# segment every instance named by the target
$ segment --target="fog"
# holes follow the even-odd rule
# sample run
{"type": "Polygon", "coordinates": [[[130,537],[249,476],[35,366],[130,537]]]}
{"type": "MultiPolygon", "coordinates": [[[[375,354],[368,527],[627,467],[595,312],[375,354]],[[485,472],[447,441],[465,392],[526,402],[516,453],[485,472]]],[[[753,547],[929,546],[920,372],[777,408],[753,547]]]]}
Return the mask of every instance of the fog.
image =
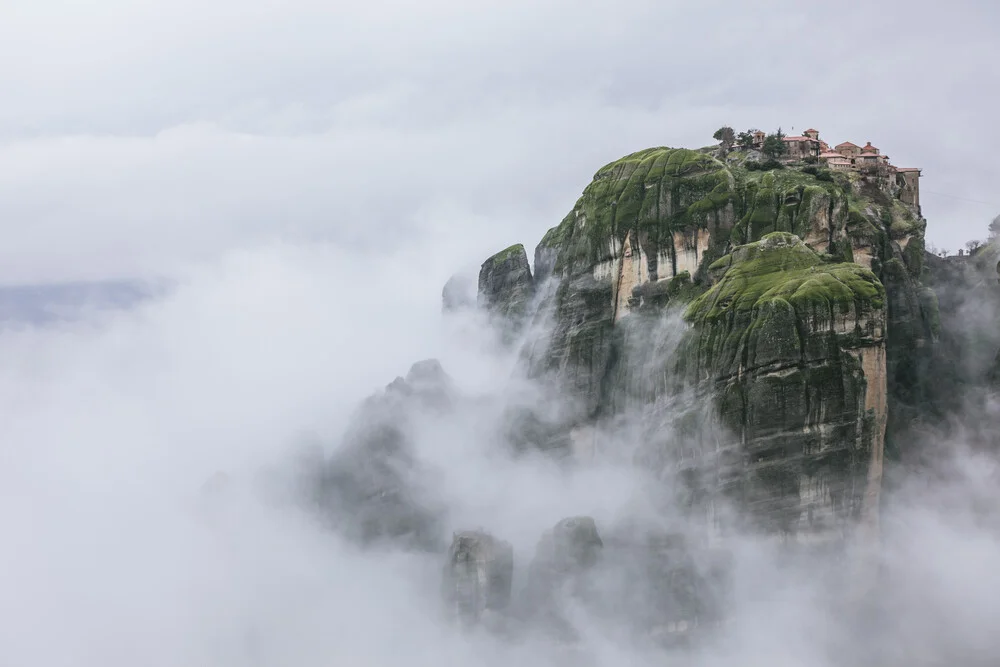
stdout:
{"type": "MultiPolygon", "coordinates": [[[[530,634],[512,640],[485,632],[461,633],[441,616],[440,581],[443,557],[382,546],[360,549],[295,502],[285,471],[304,437],[332,453],[360,402],[421,359],[437,357],[460,391],[486,399],[470,412],[422,416],[413,427],[420,458],[439,475],[434,498],[448,507],[449,530],[483,527],[515,545],[515,598],[541,533],[565,516],[592,515],[600,529],[624,514],[662,521],[671,510],[649,504],[650,479],[615,455],[638,445],[629,429],[602,434],[602,457],[570,469],[533,456],[514,457],[499,447],[498,410],[532,390],[509,378],[515,360],[475,316],[441,317],[440,288],[452,269],[448,248],[415,244],[402,252],[362,255],[323,245],[269,245],[246,249],[178,275],[170,291],[127,311],[95,311],[82,321],[2,330],[0,511],[6,539],[0,569],[4,594],[0,606],[0,650],[5,664],[70,665],[325,665],[351,662],[370,665],[511,664],[664,664],[664,660],[707,665],[995,664],[1000,647],[992,626],[1000,597],[996,461],[989,455],[965,450],[970,432],[940,443],[940,474],[905,483],[883,518],[885,541],[874,556],[884,571],[879,610],[843,607],[827,582],[830,560],[779,557],[774,542],[748,533],[733,542],[738,562],[730,621],[716,640],[692,653],[663,653],[626,639],[609,619],[568,610],[583,640],[573,649],[530,634]],[[201,487],[219,470],[229,477],[225,492],[207,503],[201,487]]],[[[964,415],[964,428],[988,434],[997,412],[964,415]]]]}
{"type": "MultiPolygon", "coordinates": [[[[989,446],[1000,420],[993,397],[977,389],[949,398],[950,427],[915,438],[912,474],[896,475],[881,518],[882,540],[843,556],[789,555],[776,540],[747,529],[728,537],[736,565],[728,623],[697,650],[665,653],[622,629],[643,610],[624,603],[602,613],[568,604],[563,610],[581,640],[570,647],[536,631],[460,633],[442,614],[440,587],[444,555],[381,544],[361,547],[306,504],[294,466],[308,442],[334,456],[363,401],[423,359],[438,359],[464,400],[461,411],[416,413],[409,427],[417,458],[430,470],[426,500],[446,509],[444,532],[481,527],[512,543],[515,553],[514,598],[524,598],[525,572],[544,531],[566,516],[591,515],[604,536],[624,519],[698,533],[669,501],[672,483],[628,462],[650,442],[629,418],[599,430],[595,458],[572,466],[505,448],[504,409],[525,404],[558,411],[572,399],[516,377],[516,356],[479,315],[441,315],[441,288],[454,271],[472,270],[490,253],[519,241],[529,248],[566,213],[599,166],[648,145],[705,146],[717,127],[820,128],[824,139],[876,143],[900,166],[924,166],[921,201],[929,242],[955,251],[993,215],[997,162],[974,132],[994,121],[997,5],[981,2],[893,1],[876,6],[622,1],[610,7],[580,2],[315,2],[69,2],[9,0],[0,13],[0,286],[0,338],[0,519],[6,547],[0,556],[0,664],[58,666],[433,665],[663,664],[788,666],[998,664],[1000,643],[992,624],[1000,597],[997,462],[989,446]],[[42,312],[31,301],[54,284],[117,280],[123,292],[42,312]],[[877,604],[846,606],[837,568],[861,562],[879,572],[877,604]]],[[[972,297],[955,310],[970,320],[954,368],[976,367],[993,358],[998,314],[972,297]]],[[[647,581],[612,567],[592,575],[604,595],[647,581]]],[[[684,325],[671,315],[654,337],[668,351],[684,325]]]]}

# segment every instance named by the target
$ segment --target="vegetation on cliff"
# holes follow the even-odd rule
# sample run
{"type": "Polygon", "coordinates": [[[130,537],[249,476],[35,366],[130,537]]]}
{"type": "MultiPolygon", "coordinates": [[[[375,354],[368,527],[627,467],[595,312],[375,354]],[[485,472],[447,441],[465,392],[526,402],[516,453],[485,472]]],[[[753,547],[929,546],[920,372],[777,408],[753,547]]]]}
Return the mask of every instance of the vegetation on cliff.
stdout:
{"type": "MultiPolygon", "coordinates": [[[[529,377],[550,379],[576,402],[569,427],[596,423],[624,411],[658,411],[681,388],[706,399],[698,407],[711,406],[723,428],[699,455],[697,437],[684,435],[686,457],[711,466],[709,451],[732,448],[733,462],[720,468],[764,514],[781,515],[782,529],[823,530],[819,524],[871,509],[861,491],[877,481],[885,439],[905,440],[930,380],[920,356],[942,335],[937,294],[925,287],[924,219],[904,184],[887,173],[861,170],[839,171],[809,155],[778,160],[784,147],[779,131],[768,137],[719,129],[718,145],[697,150],[658,147],[635,152],[600,168],[562,223],[547,232],[535,251],[535,276],[555,277],[558,286],[537,304],[552,328],[526,346],[529,377]],[[799,495],[799,483],[824,484],[852,500],[806,507],[799,495]],[[690,328],[678,336],[660,330],[666,305],[687,304],[683,314],[690,328]]],[[[671,427],[659,423],[649,432],[650,446],[670,448],[671,427]]],[[[651,460],[670,459],[666,452],[657,452],[651,460]]]]}
{"type": "Polygon", "coordinates": [[[710,217],[730,204],[734,191],[734,180],[724,164],[710,155],[691,150],[659,147],[636,152],[611,163],[599,170],[562,223],[548,232],[541,241],[543,247],[559,247],[556,271],[581,269],[612,257],[615,246],[623,243],[626,233],[632,230],[642,233],[655,245],[667,240],[673,232],[707,227],[710,217]]]}
{"type": "Polygon", "coordinates": [[[525,249],[522,244],[515,244],[487,259],[481,266],[478,281],[479,304],[515,330],[520,326],[534,292],[535,287],[525,249]]]}
{"type": "Polygon", "coordinates": [[[822,310],[831,317],[852,308],[877,309],[882,307],[885,295],[884,288],[871,271],[852,263],[830,263],[792,234],[775,232],[765,236],[761,241],[740,247],[712,264],[711,270],[725,270],[720,282],[690,304],[684,318],[696,324],[710,324],[719,319],[745,311],[757,311],[772,302],[780,301],[791,305],[801,317],[814,317],[822,310]]]}

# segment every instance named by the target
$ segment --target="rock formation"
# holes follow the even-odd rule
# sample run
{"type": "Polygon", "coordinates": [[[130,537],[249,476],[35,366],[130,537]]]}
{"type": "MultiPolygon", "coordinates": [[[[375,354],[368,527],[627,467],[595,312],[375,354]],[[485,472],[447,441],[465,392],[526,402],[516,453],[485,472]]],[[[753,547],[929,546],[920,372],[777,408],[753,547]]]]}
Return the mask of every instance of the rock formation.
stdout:
{"type": "Polygon", "coordinates": [[[667,288],[671,279],[696,274],[705,256],[720,256],[723,243],[711,239],[727,236],[736,216],[731,201],[734,182],[722,163],[692,150],[660,148],[632,154],[601,169],[563,222],[544,236],[535,254],[545,265],[535,270],[558,281],[558,286],[544,302],[535,318],[552,321],[552,330],[529,345],[529,375],[539,378],[555,372],[561,392],[578,400],[579,420],[596,416],[601,410],[605,391],[604,382],[613,365],[613,340],[615,324],[632,310],[643,305],[646,286],[667,288]]]}
{"type": "Polygon", "coordinates": [[[662,646],[680,646],[717,628],[724,617],[732,566],[728,552],[690,544],[684,534],[645,531],[627,523],[614,527],[610,541],[603,540],[592,517],[581,516],[562,519],[541,536],[521,590],[510,605],[515,556],[511,545],[481,530],[455,532],[443,569],[442,596],[448,617],[465,629],[480,628],[512,637],[531,633],[571,642],[579,639],[575,615],[588,614],[591,622],[618,626],[636,641],[662,646]]]}
{"type": "Polygon", "coordinates": [[[474,626],[485,620],[483,615],[501,613],[506,610],[510,602],[513,577],[514,559],[512,545],[482,531],[462,531],[454,534],[442,577],[442,596],[449,614],[455,621],[466,627],[474,626]]]}
{"type": "Polygon", "coordinates": [[[605,602],[603,612],[609,624],[625,622],[627,631],[635,641],[670,646],[688,644],[692,639],[715,631],[724,619],[731,588],[732,563],[730,554],[724,550],[693,544],[685,533],[644,530],[637,530],[633,527],[619,526],[605,540],[604,561],[598,574],[600,598],[605,602]]]}
{"type": "Polygon", "coordinates": [[[525,250],[522,244],[517,244],[487,259],[482,265],[478,280],[478,305],[495,317],[499,323],[510,326],[516,330],[522,325],[534,293],[534,283],[525,250]]]}
{"type": "Polygon", "coordinates": [[[388,385],[383,393],[369,398],[356,413],[342,445],[327,463],[322,482],[322,502],[328,518],[339,531],[365,545],[387,541],[406,546],[431,550],[439,548],[444,535],[444,508],[438,506],[431,490],[434,483],[433,473],[415,455],[411,438],[411,424],[416,413],[448,410],[455,397],[450,380],[436,359],[415,363],[405,378],[398,378],[388,385]]]}
{"type": "Polygon", "coordinates": [[[920,350],[915,372],[920,383],[918,392],[911,393],[906,411],[908,446],[895,453],[906,469],[941,455],[935,449],[935,443],[949,437],[956,428],[965,428],[963,440],[975,439],[985,434],[975,434],[977,424],[954,423],[949,417],[958,413],[980,414],[985,410],[993,392],[999,388],[1000,334],[1000,285],[997,268],[1000,257],[1000,240],[995,239],[970,255],[943,258],[930,253],[925,254],[921,298],[934,304],[939,316],[931,323],[935,344],[920,350]]]}
{"type": "MultiPolygon", "coordinates": [[[[644,443],[639,456],[662,476],[684,479],[692,514],[702,514],[718,530],[724,504],[737,508],[738,520],[807,542],[847,539],[859,527],[875,531],[884,454],[887,438],[905,439],[909,422],[899,417],[918,404],[929,380],[917,351],[936,342],[937,303],[922,283],[924,219],[899,197],[899,186],[878,176],[835,172],[799,163],[768,170],[752,169],[737,152],[724,161],[702,151],[656,147],[626,156],[599,170],[567,217],[544,236],[535,251],[535,282],[552,281],[556,287],[542,295],[530,317],[549,326],[532,327],[524,343],[525,373],[570,400],[573,407],[554,428],[573,440],[602,423],[638,420],[644,443]]],[[[492,304],[496,288],[481,279],[481,301],[492,304]]]]}
{"type": "MultiPolygon", "coordinates": [[[[642,469],[673,514],[658,527],[641,530],[610,526],[605,540],[590,517],[565,518],[543,536],[514,606],[517,616],[564,639],[576,636],[565,610],[574,605],[629,621],[629,631],[656,643],[680,643],[721,623],[731,565],[722,542],[750,528],[789,546],[839,550],[876,541],[884,471],[905,458],[930,411],[924,407],[971,376],[966,369],[947,368],[966,339],[942,325],[940,312],[961,316],[949,290],[987,273],[996,300],[998,251],[982,255],[975,271],[957,270],[925,252],[921,211],[901,198],[901,186],[876,174],[836,172],[799,162],[762,170],[739,151],[718,158],[710,151],[652,147],[600,168],[563,222],[547,232],[534,251],[534,274],[524,247],[517,244],[485,260],[479,271],[477,305],[521,352],[518,373],[560,400],[556,411],[528,403],[506,406],[500,439],[517,451],[533,450],[566,462],[616,455],[642,469]],[[603,434],[628,432],[635,450],[611,452],[603,434]]],[[[457,398],[439,364],[423,361],[363,406],[324,476],[324,507],[337,529],[366,545],[386,540],[442,554],[448,514],[432,495],[433,475],[414,455],[408,428],[414,413],[453,411],[457,398]]],[[[482,625],[491,612],[506,609],[513,573],[511,546],[482,531],[454,533],[442,584],[446,605],[462,622],[482,625]]],[[[458,277],[442,290],[445,311],[472,305],[458,277]]],[[[981,366],[1000,368],[999,340],[980,351],[981,366]]],[[[868,591],[872,570],[851,570],[851,592],[868,591]]]]}
{"type": "Polygon", "coordinates": [[[552,633],[563,639],[573,639],[575,635],[572,625],[565,617],[565,606],[572,604],[587,604],[593,602],[594,584],[591,573],[599,561],[604,544],[599,535],[593,517],[580,516],[563,519],[543,534],[529,568],[523,603],[527,618],[539,630],[552,633]]]}
{"type": "Polygon", "coordinates": [[[739,247],[713,264],[711,269],[724,272],[718,283],[690,304],[684,316],[695,325],[682,358],[688,377],[708,395],[716,395],[726,440],[709,444],[698,454],[706,466],[712,460],[718,468],[720,488],[732,502],[748,511],[758,524],[771,530],[817,538],[832,532],[838,536],[861,518],[876,520],[886,416],[885,290],[871,271],[854,263],[836,263],[822,257],[791,233],[772,232],[760,241],[739,247]]]}

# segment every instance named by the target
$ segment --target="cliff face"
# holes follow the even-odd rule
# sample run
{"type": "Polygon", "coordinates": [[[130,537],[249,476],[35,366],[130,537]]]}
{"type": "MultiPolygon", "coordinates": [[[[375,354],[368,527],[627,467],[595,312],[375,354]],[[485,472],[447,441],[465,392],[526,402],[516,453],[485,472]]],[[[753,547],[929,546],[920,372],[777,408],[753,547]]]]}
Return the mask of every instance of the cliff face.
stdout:
{"type": "Polygon", "coordinates": [[[368,398],[355,414],[341,447],[326,464],[319,479],[319,501],[325,516],[339,532],[363,545],[374,545],[391,542],[422,550],[436,550],[442,545],[446,530],[443,522],[447,510],[438,504],[432,492],[435,481],[434,472],[418,459],[412,440],[412,423],[416,415],[428,412],[442,414],[453,410],[460,399],[453,390],[450,379],[435,359],[415,363],[405,378],[397,378],[380,393],[368,398]]]}
{"type": "MultiPolygon", "coordinates": [[[[908,446],[899,452],[901,463],[919,465],[925,458],[936,456],[936,444],[950,436],[949,429],[964,428],[963,439],[971,444],[978,438],[976,420],[969,418],[988,410],[988,402],[1000,384],[1000,274],[1000,240],[995,239],[971,256],[942,258],[929,253],[924,257],[923,299],[936,305],[940,316],[932,323],[936,341],[932,348],[921,350],[919,374],[934,381],[921,383],[919,392],[912,395],[912,406],[908,406],[908,446]],[[949,416],[964,413],[967,423],[953,423],[949,416]]],[[[995,448],[996,443],[981,443],[995,448]]]]}
{"type": "Polygon", "coordinates": [[[537,325],[524,344],[525,373],[570,397],[572,408],[555,428],[569,434],[567,446],[579,454],[601,447],[596,434],[600,424],[629,424],[642,433],[639,461],[665,478],[678,479],[690,510],[719,522],[720,505],[730,500],[744,519],[803,540],[842,538],[858,526],[875,527],[886,437],[906,438],[908,408],[916,408],[929,382],[921,351],[934,344],[938,333],[937,299],[922,283],[925,223],[916,209],[899,200],[900,186],[881,177],[833,172],[802,163],[768,171],[750,169],[738,153],[722,161],[703,151],[657,147],[629,155],[600,169],[566,218],[544,236],[535,251],[535,285],[548,284],[531,316],[537,325]]]}
{"type": "Polygon", "coordinates": [[[900,198],[900,186],[876,175],[833,172],[800,162],[764,171],[737,153],[720,160],[705,150],[654,148],[629,155],[600,169],[567,216],[535,247],[533,268],[524,247],[517,244],[484,260],[476,277],[457,276],[442,291],[442,308],[451,311],[479,307],[521,354],[517,374],[531,379],[523,396],[471,397],[457,393],[437,361],[421,362],[361,406],[341,446],[310,485],[323,514],[339,532],[364,545],[384,543],[447,554],[442,583],[443,601],[455,621],[519,637],[539,630],[564,641],[580,637],[566,609],[582,609],[646,643],[675,646],[706,637],[725,625],[736,560],[727,537],[748,528],[779,538],[782,546],[820,546],[838,562],[861,567],[833,573],[837,586],[854,595],[873,591],[871,560],[842,557],[845,547],[871,545],[877,536],[882,489],[905,462],[931,454],[936,440],[928,425],[944,423],[969,396],[959,388],[982,387],[984,398],[1000,380],[1000,245],[990,245],[966,263],[947,261],[925,253],[920,211],[900,198]],[[512,590],[515,561],[511,545],[482,530],[454,532],[436,469],[420,430],[426,419],[475,421],[487,443],[566,464],[599,456],[640,467],[636,505],[615,518],[567,517],[542,536],[522,590],[512,590]]]}
{"type": "Polygon", "coordinates": [[[741,246],[712,265],[714,270],[724,271],[719,282],[689,305],[684,317],[694,324],[683,355],[685,371],[700,393],[716,399],[726,439],[701,452],[702,465],[716,459],[722,492],[766,528],[813,539],[842,535],[846,526],[859,519],[875,521],[882,469],[883,440],[887,415],[885,333],[885,290],[871,271],[854,263],[834,263],[825,259],[792,234],[775,232],[754,243],[741,246]]]}
{"type": "Polygon", "coordinates": [[[657,148],[632,154],[602,168],[562,223],[545,235],[535,252],[537,274],[558,281],[558,285],[542,303],[537,317],[551,325],[551,333],[529,345],[528,356],[529,375],[537,378],[555,372],[561,389],[577,399],[580,418],[595,417],[602,408],[605,380],[612,368],[614,324],[648,301],[662,299],[673,280],[696,274],[705,257],[719,254],[723,244],[712,239],[726,238],[734,222],[733,198],[734,180],[723,164],[708,155],[685,149],[657,148]]]}
{"type": "Polygon", "coordinates": [[[526,253],[523,245],[517,244],[489,258],[482,264],[478,279],[478,305],[489,312],[502,327],[516,331],[522,326],[535,292],[535,286],[526,253]]]}

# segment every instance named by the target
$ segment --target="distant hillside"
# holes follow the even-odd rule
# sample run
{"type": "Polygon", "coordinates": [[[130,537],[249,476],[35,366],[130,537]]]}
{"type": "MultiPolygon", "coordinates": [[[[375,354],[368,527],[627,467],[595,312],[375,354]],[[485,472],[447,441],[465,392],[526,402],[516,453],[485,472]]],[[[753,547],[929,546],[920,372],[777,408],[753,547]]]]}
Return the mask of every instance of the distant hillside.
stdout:
{"type": "Polygon", "coordinates": [[[158,293],[159,288],[141,283],[125,281],[103,281],[99,282],[79,282],[31,285],[0,285],[0,326],[15,324],[42,325],[60,321],[75,320],[94,310],[128,309],[158,293]]]}

